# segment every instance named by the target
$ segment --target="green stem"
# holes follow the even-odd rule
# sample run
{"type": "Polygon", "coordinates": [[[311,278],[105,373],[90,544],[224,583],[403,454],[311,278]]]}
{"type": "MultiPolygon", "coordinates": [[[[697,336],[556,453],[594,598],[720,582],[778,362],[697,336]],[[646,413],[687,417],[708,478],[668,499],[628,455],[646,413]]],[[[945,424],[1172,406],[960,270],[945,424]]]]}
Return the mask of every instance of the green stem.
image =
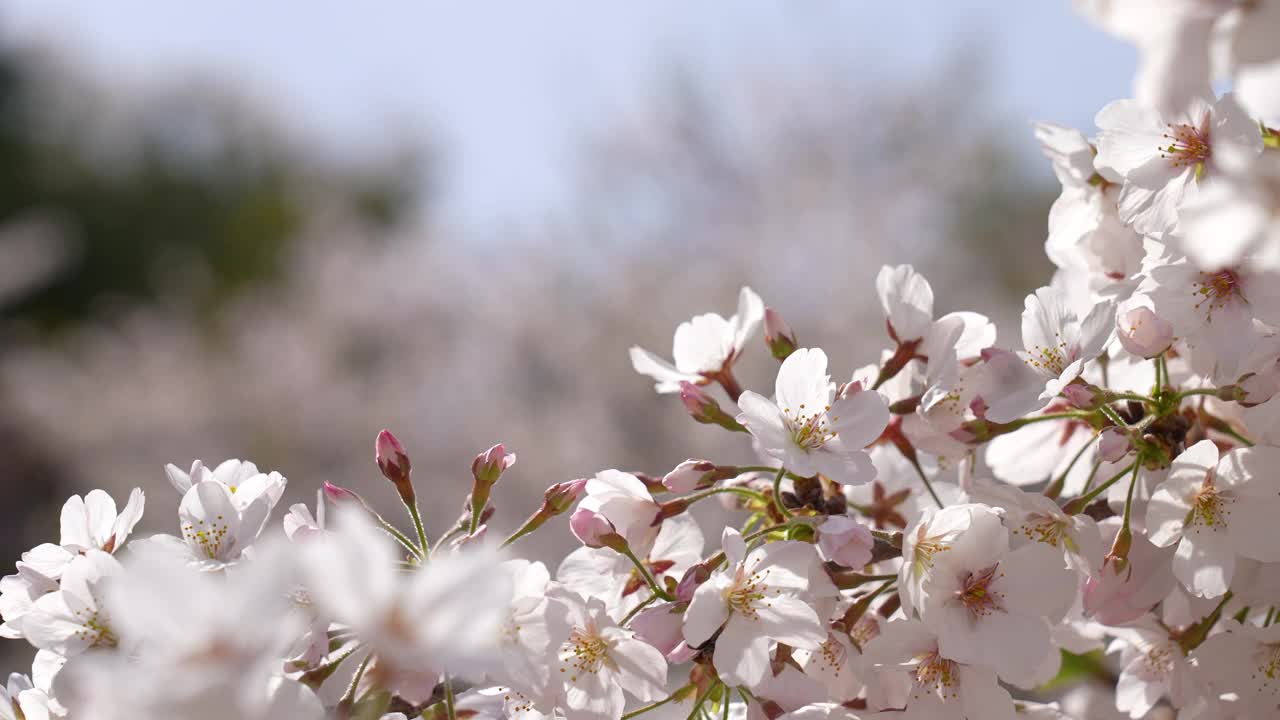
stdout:
{"type": "Polygon", "coordinates": [[[1069,411],[1065,412],[1051,413],[1018,419],[1004,425],[1004,432],[1009,432],[1034,423],[1063,419],[1080,419],[1087,418],[1090,413],[1083,411],[1069,411]]]}
{"type": "Polygon", "coordinates": [[[1137,483],[1140,468],[1139,464],[1135,462],[1133,466],[1132,478],[1128,490],[1123,513],[1122,532],[1129,532],[1130,528],[1131,510],[1133,502],[1134,491],[1137,483]]]}
{"type": "Polygon", "coordinates": [[[684,499],[691,504],[706,498],[717,494],[726,493],[736,494],[754,501],[761,502],[768,502],[764,495],[746,488],[733,486],[716,487],[687,497],[684,499]]]}
{"type": "Polygon", "coordinates": [[[1275,614],[1275,610],[1273,607],[1269,607],[1262,626],[1267,627],[1271,625],[1274,619],[1275,614]]]}
{"type": "Polygon", "coordinates": [[[674,601],[673,597],[659,586],[654,577],[641,561],[627,545],[622,545],[619,552],[628,558],[634,565],[642,576],[653,593],[662,599],[668,601],[674,601]]]}
{"type": "Polygon", "coordinates": [[[651,595],[627,613],[618,623],[619,626],[624,626],[641,611],[659,598],[656,594],[655,595],[651,595]]]}
{"type": "Polygon", "coordinates": [[[1197,388],[1179,392],[1175,397],[1175,399],[1180,402],[1186,398],[1196,396],[1216,396],[1219,394],[1219,390],[1215,388],[1197,388]]]}
{"type": "Polygon", "coordinates": [[[1124,421],[1113,408],[1105,404],[1099,407],[1100,411],[1118,427],[1123,428],[1128,428],[1128,423],[1124,421]]]}
{"type": "Polygon", "coordinates": [[[676,691],[666,698],[621,715],[621,720],[628,720],[667,704],[671,702],[688,690],[690,686],[686,685],[676,691]]]}
{"type": "Polygon", "coordinates": [[[362,660],[341,699],[339,704],[353,702],[360,682],[372,658],[372,652],[369,652],[362,660]]]}
{"type": "Polygon", "coordinates": [[[1080,512],[1099,495],[1104,492],[1125,475],[1132,471],[1137,467],[1138,463],[1135,461],[1121,470],[1117,474],[1089,492],[1071,501],[1067,506],[1071,510],[1067,510],[1068,514],[1074,514],[1080,512]]]}
{"type": "Polygon", "coordinates": [[[1152,398],[1134,393],[1125,393],[1111,393],[1107,396],[1113,400],[1131,400],[1145,403],[1146,404],[1154,404],[1155,402],[1152,398]]]}
{"type": "Polygon", "coordinates": [[[401,545],[416,557],[420,559],[423,557],[422,551],[410,541],[408,537],[401,532],[387,521],[375,513],[374,516],[380,527],[389,534],[401,545]]]}
{"type": "Polygon", "coordinates": [[[410,503],[405,503],[411,517],[421,545],[421,552],[419,556],[425,558],[429,552],[429,545],[419,509],[416,502],[410,503]]]}
{"type": "Polygon", "coordinates": [[[452,679],[450,675],[446,673],[443,680],[445,695],[445,702],[448,720],[456,720],[456,712],[454,691],[452,683],[452,679]]]}
{"type": "Polygon", "coordinates": [[[1215,428],[1217,431],[1229,436],[1247,447],[1252,447],[1255,443],[1228,426],[1224,425],[1221,427],[1215,428]]]}
{"type": "Polygon", "coordinates": [[[783,518],[788,518],[792,517],[792,513],[785,507],[782,501],[781,490],[781,482],[786,472],[785,467],[778,467],[773,483],[773,501],[777,510],[783,518]]]}
{"type": "Polygon", "coordinates": [[[706,692],[701,695],[696,701],[693,708],[688,716],[688,720],[695,720],[701,710],[702,707],[715,689],[721,685],[721,683],[717,682],[711,685],[706,692]]]}

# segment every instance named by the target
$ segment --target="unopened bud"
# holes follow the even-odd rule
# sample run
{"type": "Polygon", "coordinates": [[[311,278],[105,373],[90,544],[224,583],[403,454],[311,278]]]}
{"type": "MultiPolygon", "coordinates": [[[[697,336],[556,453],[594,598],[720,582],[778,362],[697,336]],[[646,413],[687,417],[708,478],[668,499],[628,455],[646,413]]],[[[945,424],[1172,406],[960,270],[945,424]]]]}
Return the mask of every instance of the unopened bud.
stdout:
{"type": "Polygon", "coordinates": [[[681,399],[689,413],[695,421],[706,424],[716,424],[733,431],[747,432],[746,428],[739,423],[731,416],[723,410],[715,400],[691,382],[681,380],[680,387],[680,393],[681,399]]]}
{"type": "Polygon", "coordinates": [[[544,503],[542,511],[548,518],[562,513],[569,509],[572,505],[581,495],[587,483],[587,479],[578,479],[554,484],[547,489],[544,495],[544,503]]]}
{"type": "Polygon", "coordinates": [[[625,547],[625,540],[617,532],[615,527],[604,515],[585,508],[579,508],[570,517],[570,528],[572,532],[585,547],[594,548],[611,547],[616,549],[620,544],[625,547]]]}
{"type": "Polygon", "coordinates": [[[323,492],[326,500],[336,506],[355,504],[365,506],[363,499],[356,493],[346,488],[339,486],[327,481],[323,482],[323,492]]]}
{"type": "Polygon", "coordinates": [[[697,588],[709,579],[710,572],[703,563],[698,563],[688,568],[678,583],[674,594],[678,601],[690,603],[697,588]]]}
{"type": "Polygon", "coordinates": [[[396,488],[399,495],[405,503],[412,505],[415,500],[415,494],[411,479],[411,463],[403,447],[395,436],[389,431],[384,429],[378,434],[375,445],[375,457],[377,465],[382,473],[396,488]]]}
{"type": "Polygon", "coordinates": [[[1246,407],[1252,407],[1267,402],[1280,391],[1280,363],[1273,363],[1261,372],[1244,374],[1236,385],[1224,387],[1219,390],[1218,397],[1225,400],[1234,400],[1246,407]]]}
{"type": "Polygon", "coordinates": [[[1117,574],[1124,571],[1128,563],[1128,556],[1132,543],[1132,533],[1128,527],[1122,527],[1118,533],[1109,552],[1104,559],[1104,566],[1109,564],[1117,574]]]}
{"type": "Polygon", "coordinates": [[[798,348],[795,334],[778,312],[766,306],[764,316],[765,340],[773,356],[780,361],[784,360],[798,348]]]}
{"type": "Polygon", "coordinates": [[[829,517],[818,529],[818,546],[823,558],[848,568],[861,568],[871,561],[872,551],[875,540],[870,529],[851,517],[841,515],[829,517]]]}
{"type": "Polygon", "coordinates": [[[491,487],[497,482],[505,471],[516,463],[516,454],[506,452],[503,444],[499,443],[476,456],[472,464],[472,472],[477,484],[484,483],[491,487]]]}
{"type": "Polygon", "coordinates": [[[663,477],[661,485],[671,492],[680,493],[689,492],[705,485],[704,478],[716,469],[716,464],[705,460],[688,459],[678,465],[663,477]]]}
{"type": "Polygon", "coordinates": [[[1130,353],[1148,359],[1156,357],[1169,348],[1174,339],[1172,325],[1166,320],[1155,313],[1147,297],[1136,295],[1118,305],[1116,316],[1117,341],[1130,353]]]}
{"type": "Polygon", "coordinates": [[[1107,398],[1106,392],[1095,386],[1085,383],[1072,383],[1063,388],[1062,393],[1073,407],[1082,410],[1095,410],[1105,402],[1107,398]]]}
{"type": "Polygon", "coordinates": [[[1099,436],[1098,454],[1101,459],[1107,462],[1118,462],[1129,452],[1131,445],[1130,437],[1127,432],[1115,427],[1108,427],[1101,432],[1099,436]]]}

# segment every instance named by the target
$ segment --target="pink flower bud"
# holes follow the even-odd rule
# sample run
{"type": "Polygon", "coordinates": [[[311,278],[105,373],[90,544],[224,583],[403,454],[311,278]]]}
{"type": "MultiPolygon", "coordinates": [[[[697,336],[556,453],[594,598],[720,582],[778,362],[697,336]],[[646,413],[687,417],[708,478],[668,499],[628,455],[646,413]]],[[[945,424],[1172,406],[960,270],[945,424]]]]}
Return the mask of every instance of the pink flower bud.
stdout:
{"type": "Polygon", "coordinates": [[[477,484],[494,485],[505,471],[515,464],[516,458],[515,453],[506,453],[503,444],[499,443],[476,456],[472,465],[472,472],[477,484]]]}
{"type": "Polygon", "coordinates": [[[715,464],[705,460],[690,459],[681,463],[663,477],[662,484],[667,490],[676,493],[684,493],[689,492],[699,487],[704,476],[716,469],[715,464]]]}
{"type": "Polygon", "coordinates": [[[677,585],[675,593],[677,600],[684,602],[690,602],[696,589],[710,577],[710,573],[704,564],[699,563],[692,566],[686,571],[677,585]]]}
{"type": "Polygon", "coordinates": [[[1101,432],[1099,438],[1098,453],[1100,458],[1108,462],[1119,462],[1129,451],[1131,443],[1128,434],[1119,428],[1109,427],[1101,432]]]}
{"type": "Polygon", "coordinates": [[[323,483],[324,496],[328,501],[336,506],[340,506],[346,504],[357,504],[363,506],[364,502],[357,494],[350,490],[327,481],[323,483]]]}
{"type": "Polygon", "coordinates": [[[861,568],[871,561],[874,538],[869,529],[848,516],[835,515],[828,518],[818,529],[818,547],[825,559],[850,568],[861,568]]]}
{"type": "Polygon", "coordinates": [[[1150,300],[1143,296],[1135,296],[1120,304],[1116,317],[1117,339],[1128,352],[1149,359],[1159,355],[1169,348],[1174,339],[1172,325],[1166,320],[1155,314],[1150,304],[1150,300]]]}
{"type": "Polygon", "coordinates": [[[584,508],[579,508],[570,517],[570,528],[572,532],[585,547],[596,548],[606,547],[607,542],[611,540],[610,536],[618,537],[615,526],[603,515],[594,511],[584,508]]]}
{"type": "Polygon", "coordinates": [[[645,609],[635,616],[629,626],[639,638],[653,646],[665,655],[675,650],[683,641],[683,607],[668,603],[645,609]]]}
{"type": "Polygon", "coordinates": [[[411,463],[403,447],[395,436],[389,431],[385,429],[378,434],[375,445],[375,460],[384,477],[393,483],[402,499],[407,503],[412,503],[414,499],[414,491],[411,480],[411,463]]]}
{"type": "Polygon", "coordinates": [[[557,515],[566,511],[581,495],[585,489],[588,479],[578,479],[554,484],[547,489],[544,495],[544,511],[548,516],[557,515]]]}
{"type": "Polygon", "coordinates": [[[764,314],[765,340],[773,356],[780,361],[785,360],[797,347],[796,336],[784,319],[772,308],[766,307],[764,314]]]}
{"type": "Polygon", "coordinates": [[[1105,400],[1105,394],[1096,387],[1085,383],[1072,383],[1063,388],[1062,393],[1073,407],[1083,410],[1094,410],[1105,400]]]}
{"type": "Polygon", "coordinates": [[[696,385],[687,381],[680,381],[680,393],[681,399],[689,413],[695,421],[706,424],[716,424],[733,431],[746,432],[745,428],[721,408],[717,402],[703,391],[696,385]]]}

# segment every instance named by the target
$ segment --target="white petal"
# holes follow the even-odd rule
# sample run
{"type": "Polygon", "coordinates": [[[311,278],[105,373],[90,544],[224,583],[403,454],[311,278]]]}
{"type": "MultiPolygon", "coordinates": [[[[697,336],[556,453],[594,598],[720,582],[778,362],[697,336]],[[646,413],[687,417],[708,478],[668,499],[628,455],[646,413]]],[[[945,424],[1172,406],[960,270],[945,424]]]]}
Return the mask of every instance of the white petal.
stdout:
{"type": "Polygon", "coordinates": [[[1222,596],[1229,588],[1234,573],[1235,555],[1226,538],[1217,538],[1213,532],[1205,532],[1194,538],[1184,537],[1178,546],[1172,565],[1174,574],[1189,592],[1201,597],[1214,598],[1222,596]]]}
{"type": "Polygon", "coordinates": [[[723,625],[729,616],[729,609],[723,594],[730,584],[730,580],[722,574],[718,574],[697,588],[684,617],[683,634],[686,642],[693,648],[701,646],[723,625]]]}
{"type": "Polygon", "coordinates": [[[767,597],[755,606],[757,615],[756,620],[759,624],[759,632],[777,641],[797,648],[814,649],[820,646],[826,639],[827,634],[815,610],[799,598],[786,594],[767,597]]]}
{"type": "Polygon", "coordinates": [[[826,353],[816,348],[802,348],[793,352],[780,366],[776,381],[776,404],[792,417],[823,412],[831,399],[832,390],[827,368],[828,363],[826,353]]]}
{"type": "Polygon", "coordinates": [[[658,392],[663,393],[678,392],[680,381],[696,382],[701,379],[698,375],[679,371],[674,366],[651,352],[637,346],[630,349],[630,358],[634,369],[637,373],[651,377],[657,381],[655,387],[658,392]]]}
{"type": "Polygon", "coordinates": [[[770,640],[757,632],[755,627],[748,621],[736,616],[729,622],[717,640],[713,656],[713,662],[723,682],[729,685],[745,685],[750,688],[759,684],[769,670],[769,654],[770,640]]]}

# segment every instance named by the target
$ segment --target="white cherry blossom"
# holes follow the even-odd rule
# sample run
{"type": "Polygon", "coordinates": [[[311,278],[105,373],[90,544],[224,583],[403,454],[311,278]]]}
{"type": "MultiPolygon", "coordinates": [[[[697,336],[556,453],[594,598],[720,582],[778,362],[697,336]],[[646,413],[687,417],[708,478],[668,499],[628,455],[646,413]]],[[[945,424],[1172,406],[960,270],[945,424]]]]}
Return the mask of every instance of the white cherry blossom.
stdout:
{"type": "Polygon", "coordinates": [[[812,476],[820,473],[837,482],[849,484],[863,484],[874,478],[875,468],[864,448],[877,438],[888,424],[889,414],[884,398],[874,391],[851,388],[839,396],[827,372],[827,356],[821,349],[798,349],[783,362],[778,372],[773,401],[751,391],[745,391],[739,399],[740,414],[737,420],[751,431],[757,452],[782,464],[790,471],[801,476],[812,476]]]}
{"type": "Polygon", "coordinates": [[[1178,543],[1173,565],[1174,574],[1189,591],[1202,597],[1217,597],[1226,593],[1231,584],[1237,557],[1245,557],[1264,562],[1280,562],[1280,544],[1275,542],[1275,519],[1280,511],[1280,477],[1274,470],[1280,466],[1280,448],[1258,446],[1233,450],[1221,456],[1211,440],[1201,440],[1175,459],[1166,481],[1157,488],[1147,508],[1146,524],[1151,542],[1161,547],[1178,543]]]}
{"type": "Polygon", "coordinates": [[[109,494],[99,489],[92,490],[83,497],[74,494],[64,503],[61,513],[61,536],[58,544],[44,543],[23,554],[23,562],[51,579],[57,579],[73,558],[91,548],[111,553],[123,546],[144,511],[144,493],[136,487],[131,493],[125,508],[117,513],[116,503],[109,494]]]}
{"type": "Polygon", "coordinates": [[[757,330],[764,316],[764,304],[758,295],[747,286],[740,291],[737,313],[726,319],[715,313],[707,313],[680,324],[675,333],[673,344],[674,365],[639,347],[631,348],[630,355],[633,366],[638,373],[652,377],[656,381],[655,388],[659,393],[679,392],[681,380],[700,385],[714,381],[718,375],[731,369],[747,343],[757,330]]]}
{"type": "Polygon", "coordinates": [[[621,716],[625,708],[625,693],[646,702],[666,697],[667,662],[657,649],[636,637],[634,633],[614,624],[601,600],[592,598],[568,603],[570,632],[559,652],[560,677],[563,683],[563,700],[560,708],[566,720],[612,720],[621,716]]]}
{"type": "Polygon", "coordinates": [[[691,647],[698,648],[716,635],[713,660],[722,680],[727,683],[754,686],[763,680],[768,667],[770,642],[776,641],[800,648],[815,649],[826,640],[827,634],[816,611],[802,598],[809,590],[815,557],[812,545],[796,542],[769,543],[748,553],[741,535],[731,528],[725,528],[722,540],[726,565],[695,590],[684,620],[684,638],[691,647]]]}

